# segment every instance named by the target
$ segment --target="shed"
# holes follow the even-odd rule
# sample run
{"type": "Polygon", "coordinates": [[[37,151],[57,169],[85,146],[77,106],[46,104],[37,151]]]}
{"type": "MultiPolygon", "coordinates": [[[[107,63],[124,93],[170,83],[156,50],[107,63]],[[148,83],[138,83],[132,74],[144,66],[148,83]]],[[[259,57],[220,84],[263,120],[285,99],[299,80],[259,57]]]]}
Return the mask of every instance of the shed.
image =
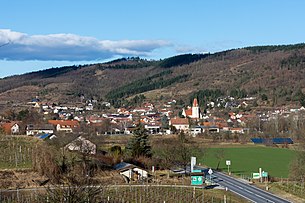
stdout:
{"type": "Polygon", "coordinates": [[[148,172],[146,170],[142,169],[139,167],[129,163],[123,162],[120,163],[114,166],[115,171],[116,170],[122,175],[127,178],[128,178],[129,182],[131,180],[137,180],[146,179],[148,176],[148,172]]]}

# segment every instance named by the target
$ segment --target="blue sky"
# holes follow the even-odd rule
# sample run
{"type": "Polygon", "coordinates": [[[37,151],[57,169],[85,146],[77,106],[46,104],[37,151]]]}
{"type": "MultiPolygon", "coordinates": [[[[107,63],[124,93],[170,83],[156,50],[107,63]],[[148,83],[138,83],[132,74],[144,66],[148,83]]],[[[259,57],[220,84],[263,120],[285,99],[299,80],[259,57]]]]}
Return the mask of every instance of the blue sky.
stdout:
{"type": "Polygon", "coordinates": [[[113,0],[109,1],[95,0],[86,1],[80,0],[55,0],[49,1],[33,0],[21,1],[13,0],[7,1],[1,0],[0,25],[0,77],[60,66],[101,62],[120,57],[131,56],[138,56],[150,59],[159,59],[183,53],[191,53],[214,52],[235,48],[258,45],[271,45],[300,43],[304,42],[305,0],[217,0],[213,1],[199,0],[156,0],[152,1],[144,0],[113,0]]]}

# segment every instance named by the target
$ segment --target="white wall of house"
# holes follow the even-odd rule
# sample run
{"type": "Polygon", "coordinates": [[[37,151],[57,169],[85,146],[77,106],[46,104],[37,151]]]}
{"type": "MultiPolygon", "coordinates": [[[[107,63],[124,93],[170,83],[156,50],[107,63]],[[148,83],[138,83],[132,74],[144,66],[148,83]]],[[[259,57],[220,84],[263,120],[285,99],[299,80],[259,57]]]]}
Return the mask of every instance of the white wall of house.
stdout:
{"type": "Polygon", "coordinates": [[[59,124],[57,124],[56,129],[57,131],[68,132],[73,132],[72,128],[67,126],[62,126],[59,124]]]}
{"type": "Polygon", "coordinates": [[[68,144],[64,147],[72,151],[79,151],[83,153],[96,154],[96,145],[90,141],[85,139],[81,137],[80,137],[68,144]]]}
{"type": "Polygon", "coordinates": [[[189,131],[192,136],[195,136],[199,134],[204,132],[204,129],[200,128],[190,128],[189,131]]]}
{"type": "Polygon", "coordinates": [[[189,129],[189,125],[187,124],[174,124],[173,126],[178,130],[188,131],[187,130],[189,129]]]}
{"type": "Polygon", "coordinates": [[[11,129],[11,133],[14,134],[16,134],[20,132],[19,125],[18,124],[14,124],[11,129]]]}
{"type": "Polygon", "coordinates": [[[130,179],[132,179],[132,175],[133,175],[132,169],[127,170],[122,172],[120,172],[120,174],[125,176],[129,178],[130,179]]]}
{"type": "Polygon", "coordinates": [[[146,178],[148,177],[148,175],[147,171],[144,170],[139,168],[134,168],[133,171],[136,171],[141,177],[146,178]]]}
{"type": "Polygon", "coordinates": [[[38,130],[32,129],[34,130],[26,130],[26,135],[31,135],[42,134],[46,134],[48,133],[51,134],[55,132],[52,130],[38,130]]]}

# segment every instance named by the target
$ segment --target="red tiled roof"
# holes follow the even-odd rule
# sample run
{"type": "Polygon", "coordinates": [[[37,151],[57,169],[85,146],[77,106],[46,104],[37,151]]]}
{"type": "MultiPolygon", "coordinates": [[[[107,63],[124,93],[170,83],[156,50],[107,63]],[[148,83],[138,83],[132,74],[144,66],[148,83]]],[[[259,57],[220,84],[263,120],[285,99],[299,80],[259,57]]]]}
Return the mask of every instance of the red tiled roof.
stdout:
{"type": "Polygon", "coordinates": [[[214,126],[214,123],[208,122],[203,122],[203,124],[202,122],[203,126],[208,126],[206,127],[214,126]]]}
{"type": "Polygon", "coordinates": [[[188,119],[186,118],[173,118],[169,121],[171,121],[171,125],[188,125],[189,123],[188,119]]]}
{"type": "Polygon", "coordinates": [[[12,126],[16,124],[16,122],[8,122],[10,123],[5,123],[0,126],[5,130],[3,131],[7,134],[10,134],[11,132],[11,128],[14,127],[12,126]]]}
{"type": "Polygon", "coordinates": [[[186,116],[188,117],[192,116],[192,109],[190,108],[191,109],[186,109],[185,112],[186,116]]]}
{"type": "Polygon", "coordinates": [[[78,127],[79,126],[79,122],[76,120],[50,120],[47,122],[53,125],[57,125],[60,124],[58,125],[63,126],[78,127]]]}

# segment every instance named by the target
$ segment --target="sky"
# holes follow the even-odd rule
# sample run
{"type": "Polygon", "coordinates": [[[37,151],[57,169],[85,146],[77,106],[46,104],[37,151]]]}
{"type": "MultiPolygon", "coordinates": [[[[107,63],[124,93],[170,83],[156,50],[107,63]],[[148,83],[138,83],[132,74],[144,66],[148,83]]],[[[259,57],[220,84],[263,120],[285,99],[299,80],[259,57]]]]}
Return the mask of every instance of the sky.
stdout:
{"type": "Polygon", "coordinates": [[[0,16],[0,78],[49,68],[70,65],[89,64],[108,61],[121,57],[138,56],[144,58],[157,60],[184,53],[212,53],[225,50],[249,46],[266,45],[292,44],[305,42],[305,11],[305,0],[209,0],[155,0],[151,1],[145,0],[91,0],[87,1],[81,0],[54,0],[50,1],[34,0],[21,1],[17,0],[0,0],[1,9],[0,16]]]}

